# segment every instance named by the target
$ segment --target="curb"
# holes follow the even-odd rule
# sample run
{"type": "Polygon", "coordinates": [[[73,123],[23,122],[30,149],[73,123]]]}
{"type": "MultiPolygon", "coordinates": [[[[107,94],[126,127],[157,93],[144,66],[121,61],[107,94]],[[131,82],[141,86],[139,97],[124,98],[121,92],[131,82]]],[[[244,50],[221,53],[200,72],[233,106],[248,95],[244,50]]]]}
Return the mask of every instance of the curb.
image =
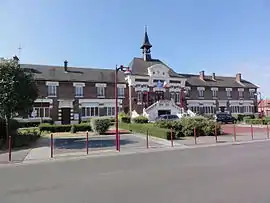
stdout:
{"type": "Polygon", "coordinates": [[[108,150],[92,152],[92,153],[87,155],[80,152],[70,153],[64,155],[58,155],[54,158],[38,159],[40,160],[34,159],[32,159],[26,160],[20,163],[14,163],[0,164],[0,167],[14,167],[43,163],[48,163],[63,162],[71,160],[82,160],[92,158],[107,157],[112,156],[127,155],[138,154],[142,154],[156,152],[160,152],[178,150],[186,150],[200,148],[216,147],[223,146],[228,146],[248,144],[265,142],[269,142],[270,140],[270,139],[265,139],[261,140],[258,140],[242,141],[223,143],[204,144],[200,145],[194,145],[190,146],[184,145],[172,147],[155,147],[147,149],[137,148],[131,151],[124,151],[118,152],[114,150],[108,150]]]}

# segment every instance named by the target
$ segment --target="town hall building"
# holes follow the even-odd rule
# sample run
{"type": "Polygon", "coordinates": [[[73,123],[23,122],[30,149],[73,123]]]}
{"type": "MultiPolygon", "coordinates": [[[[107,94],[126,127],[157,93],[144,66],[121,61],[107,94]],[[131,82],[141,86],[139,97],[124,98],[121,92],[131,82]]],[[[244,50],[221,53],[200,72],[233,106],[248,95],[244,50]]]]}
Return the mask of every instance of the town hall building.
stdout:
{"type": "MultiPolygon", "coordinates": [[[[214,114],[217,112],[227,112],[235,114],[252,114],[257,111],[257,86],[248,81],[244,80],[241,74],[237,73],[233,77],[218,76],[214,73],[209,75],[202,71],[198,74],[191,74],[179,73],[174,69],[151,55],[152,44],[150,42],[147,31],[145,31],[143,43],[141,47],[142,53],[142,57],[135,57],[130,63],[131,75],[126,75],[120,71],[118,73],[118,81],[117,85],[118,93],[118,107],[119,111],[124,111],[134,117],[141,115],[147,116],[150,120],[154,120],[158,115],[165,114],[173,114],[182,115],[185,113],[190,115],[201,114],[214,114]]],[[[79,122],[86,119],[99,116],[115,116],[115,69],[101,69],[70,67],[66,60],[62,66],[39,65],[29,64],[21,64],[21,67],[31,69],[33,73],[39,89],[39,96],[34,105],[33,113],[29,117],[29,119],[51,119],[56,123],[66,124],[79,122]]]]}

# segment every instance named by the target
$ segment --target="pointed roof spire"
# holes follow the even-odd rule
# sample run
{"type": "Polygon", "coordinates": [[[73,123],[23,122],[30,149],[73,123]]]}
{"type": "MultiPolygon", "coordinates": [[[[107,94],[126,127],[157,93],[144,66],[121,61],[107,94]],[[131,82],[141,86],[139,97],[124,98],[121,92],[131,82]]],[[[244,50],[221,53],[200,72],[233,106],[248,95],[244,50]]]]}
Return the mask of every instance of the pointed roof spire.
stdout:
{"type": "Polygon", "coordinates": [[[141,49],[142,49],[146,48],[147,50],[151,48],[152,46],[149,40],[149,38],[147,32],[147,26],[145,26],[145,32],[143,44],[142,43],[141,49]]]}

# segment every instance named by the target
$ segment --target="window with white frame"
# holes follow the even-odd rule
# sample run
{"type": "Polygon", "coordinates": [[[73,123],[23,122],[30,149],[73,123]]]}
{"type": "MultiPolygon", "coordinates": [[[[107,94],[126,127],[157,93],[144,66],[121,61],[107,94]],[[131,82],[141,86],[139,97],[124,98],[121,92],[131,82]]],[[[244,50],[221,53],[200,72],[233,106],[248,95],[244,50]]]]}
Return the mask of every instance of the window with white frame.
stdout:
{"type": "Polygon", "coordinates": [[[244,94],[244,92],[243,91],[239,91],[239,98],[243,98],[244,94]]]}
{"type": "Polygon", "coordinates": [[[212,97],[214,98],[218,97],[217,96],[218,89],[212,89],[212,97]]]}
{"type": "Polygon", "coordinates": [[[97,97],[105,97],[105,87],[97,87],[97,97]]]}
{"type": "Polygon", "coordinates": [[[75,86],[75,97],[83,97],[83,86],[75,86]]]}
{"type": "Polygon", "coordinates": [[[34,107],[33,110],[32,117],[42,118],[47,117],[47,118],[50,117],[50,108],[48,107],[34,107]]]}
{"type": "Polygon", "coordinates": [[[84,117],[94,117],[99,116],[99,108],[97,107],[82,107],[81,112],[81,116],[84,117]]]}
{"type": "Polygon", "coordinates": [[[48,87],[48,96],[57,96],[57,86],[53,84],[49,84],[48,87]]]}
{"type": "Polygon", "coordinates": [[[231,113],[241,113],[241,111],[240,106],[231,106],[231,113]]]}
{"type": "Polygon", "coordinates": [[[186,88],[185,91],[185,97],[190,97],[190,89],[186,88]]]}
{"type": "Polygon", "coordinates": [[[233,97],[232,96],[231,92],[233,91],[229,90],[226,90],[227,96],[229,98],[233,97]]]}
{"type": "Polygon", "coordinates": [[[199,89],[198,91],[199,95],[199,97],[204,97],[204,90],[203,89],[199,89]]]}
{"type": "Polygon", "coordinates": [[[255,89],[251,89],[249,90],[250,96],[250,98],[255,98],[255,89]]]}
{"type": "Polygon", "coordinates": [[[175,94],[175,101],[176,103],[180,103],[180,94],[181,93],[177,92],[175,94]]]}
{"type": "Polygon", "coordinates": [[[142,99],[143,95],[141,91],[138,91],[137,94],[137,103],[142,103],[142,99]]]}
{"type": "Polygon", "coordinates": [[[121,87],[118,87],[118,97],[124,97],[125,95],[125,88],[121,87]]]}
{"type": "MultiPolygon", "coordinates": [[[[115,107],[107,107],[107,116],[114,116],[115,114],[115,107]]],[[[119,109],[119,108],[118,107],[118,109],[119,109]]]]}

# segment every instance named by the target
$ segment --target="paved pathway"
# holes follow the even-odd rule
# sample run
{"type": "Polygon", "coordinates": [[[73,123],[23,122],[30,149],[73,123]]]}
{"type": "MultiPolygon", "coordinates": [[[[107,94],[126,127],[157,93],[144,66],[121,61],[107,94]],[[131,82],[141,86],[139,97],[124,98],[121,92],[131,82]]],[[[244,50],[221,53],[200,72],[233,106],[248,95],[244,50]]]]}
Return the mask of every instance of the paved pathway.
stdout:
{"type": "Polygon", "coordinates": [[[138,154],[92,158],[63,162],[51,162],[44,164],[37,164],[0,167],[1,180],[0,185],[0,198],[3,203],[26,203],[33,202],[46,203],[50,202],[65,203],[84,203],[88,202],[103,203],[107,202],[130,203],[146,202],[151,203],[199,203],[230,203],[252,203],[256,202],[263,203],[270,203],[269,193],[270,183],[268,178],[270,167],[270,142],[265,142],[256,144],[234,145],[219,147],[198,148],[190,150],[176,150],[138,154]]]}

